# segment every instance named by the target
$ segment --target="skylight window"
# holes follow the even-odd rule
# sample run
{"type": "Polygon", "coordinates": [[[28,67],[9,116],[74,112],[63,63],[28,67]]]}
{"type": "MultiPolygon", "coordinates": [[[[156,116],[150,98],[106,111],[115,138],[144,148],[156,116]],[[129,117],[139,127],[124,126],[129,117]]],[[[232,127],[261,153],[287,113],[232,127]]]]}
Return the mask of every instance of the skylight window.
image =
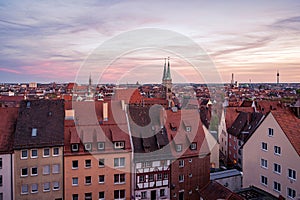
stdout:
{"type": "Polygon", "coordinates": [[[32,128],[32,135],[31,133],[32,137],[36,137],[37,135],[37,128],[32,128]]]}

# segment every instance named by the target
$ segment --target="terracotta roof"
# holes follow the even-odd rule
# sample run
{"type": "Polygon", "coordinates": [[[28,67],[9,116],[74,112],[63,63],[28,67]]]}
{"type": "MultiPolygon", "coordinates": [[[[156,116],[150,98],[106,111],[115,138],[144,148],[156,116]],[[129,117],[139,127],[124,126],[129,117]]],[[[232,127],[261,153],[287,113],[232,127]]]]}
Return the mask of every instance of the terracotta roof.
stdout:
{"type": "Polygon", "coordinates": [[[244,199],[237,194],[231,191],[227,188],[215,181],[210,181],[207,185],[200,189],[200,196],[205,200],[223,199],[226,200],[242,200],[244,199]]]}
{"type": "Polygon", "coordinates": [[[226,127],[227,129],[232,126],[233,122],[235,121],[238,116],[240,112],[254,112],[254,108],[250,107],[226,107],[225,112],[225,119],[226,127]]]}
{"type": "Polygon", "coordinates": [[[33,100],[31,101],[22,101],[20,105],[19,114],[17,119],[17,123],[14,140],[14,148],[16,149],[37,147],[54,146],[59,146],[64,144],[64,111],[63,100],[33,100]],[[33,129],[36,129],[37,135],[32,137],[33,129]]]}
{"type": "Polygon", "coordinates": [[[275,110],[271,111],[271,113],[274,117],[280,126],[283,131],[286,135],[292,145],[300,157],[300,119],[296,117],[293,113],[287,110],[282,110],[278,111],[275,110]]]}
{"type": "MultiPolygon", "coordinates": [[[[105,142],[105,152],[114,151],[114,147],[113,142],[121,141],[125,141],[125,150],[131,150],[130,138],[126,119],[125,110],[122,111],[121,102],[112,100],[110,101],[100,101],[92,102],[94,101],[74,102],[65,102],[65,108],[69,110],[72,109],[75,111],[75,118],[76,126],[73,120],[66,120],[67,124],[65,125],[66,145],[69,145],[73,143],[95,143],[95,147],[97,142],[105,142]],[[103,104],[107,102],[108,110],[107,115],[109,119],[105,120],[103,118],[103,104]]],[[[66,149],[67,153],[70,149],[66,149]]]]}
{"type": "Polygon", "coordinates": [[[5,108],[1,108],[0,106],[0,154],[3,153],[9,153],[12,151],[13,139],[14,132],[15,130],[16,122],[18,114],[18,108],[9,108],[11,107],[5,108]]]}

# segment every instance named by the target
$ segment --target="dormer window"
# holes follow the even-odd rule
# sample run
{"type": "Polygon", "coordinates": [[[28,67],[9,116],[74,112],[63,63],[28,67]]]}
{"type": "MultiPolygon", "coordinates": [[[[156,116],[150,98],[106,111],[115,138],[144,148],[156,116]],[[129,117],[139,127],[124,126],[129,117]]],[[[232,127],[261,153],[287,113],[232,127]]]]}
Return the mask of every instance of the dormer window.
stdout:
{"type": "Polygon", "coordinates": [[[182,150],[182,145],[181,144],[177,144],[176,146],[176,150],[177,152],[181,152],[182,150]]]}
{"type": "Polygon", "coordinates": [[[186,132],[191,132],[191,127],[189,126],[186,127],[186,132]]]}
{"type": "Polygon", "coordinates": [[[190,149],[192,150],[196,150],[197,148],[197,144],[198,143],[194,142],[190,144],[190,149]]]}
{"type": "Polygon", "coordinates": [[[120,142],[115,142],[114,144],[114,148],[117,149],[124,149],[125,147],[125,142],[123,141],[118,141],[120,142]]]}
{"type": "Polygon", "coordinates": [[[103,142],[98,142],[97,147],[99,151],[100,149],[100,151],[105,149],[105,143],[103,142]]]}
{"type": "Polygon", "coordinates": [[[31,135],[32,137],[36,137],[37,135],[37,128],[32,128],[32,132],[31,135]]]}
{"type": "Polygon", "coordinates": [[[85,143],[84,146],[85,147],[85,151],[89,151],[92,150],[92,144],[90,143],[85,143]]]}
{"type": "Polygon", "coordinates": [[[71,145],[71,149],[73,152],[77,152],[79,149],[79,144],[73,144],[71,145]]]}

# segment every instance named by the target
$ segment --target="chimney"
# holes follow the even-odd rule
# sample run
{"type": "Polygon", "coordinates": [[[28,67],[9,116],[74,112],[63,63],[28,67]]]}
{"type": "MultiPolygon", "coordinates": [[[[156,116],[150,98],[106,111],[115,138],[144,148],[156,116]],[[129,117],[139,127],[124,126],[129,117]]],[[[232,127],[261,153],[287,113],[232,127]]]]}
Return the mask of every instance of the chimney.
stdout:
{"type": "Polygon", "coordinates": [[[125,101],[123,100],[121,100],[121,107],[124,112],[125,109],[125,101]]]}
{"type": "Polygon", "coordinates": [[[103,121],[108,121],[108,104],[109,103],[105,102],[103,104],[103,121]]]}
{"type": "Polygon", "coordinates": [[[166,115],[164,108],[161,108],[160,111],[160,117],[159,121],[160,119],[160,124],[161,128],[163,128],[166,120],[165,117],[166,119],[165,113],[166,115]]]}

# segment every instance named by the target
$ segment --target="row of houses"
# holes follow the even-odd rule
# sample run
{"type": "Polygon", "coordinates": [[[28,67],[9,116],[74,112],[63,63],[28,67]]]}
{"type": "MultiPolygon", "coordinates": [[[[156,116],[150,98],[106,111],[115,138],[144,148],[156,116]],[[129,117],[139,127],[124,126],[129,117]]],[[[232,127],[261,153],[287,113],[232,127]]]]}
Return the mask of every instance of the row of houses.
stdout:
{"type": "Polygon", "coordinates": [[[0,154],[0,199],[53,199],[57,200],[62,199],[184,199],[199,199],[209,183],[210,159],[210,146],[208,141],[207,130],[201,121],[198,109],[167,109],[153,101],[152,105],[126,104],[123,100],[71,102],[60,100],[28,100],[20,102],[19,108],[11,107],[0,107],[0,154]]]}
{"type": "Polygon", "coordinates": [[[300,182],[297,176],[300,170],[300,156],[299,152],[300,144],[300,121],[299,116],[300,104],[299,100],[294,104],[289,107],[283,106],[280,101],[270,101],[261,100],[257,101],[245,101],[237,106],[229,106],[225,108],[221,118],[219,129],[219,138],[221,159],[224,164],[230,167],[233,166],[239,169],[243,172],[243,187],[254,186],[271,194],[274,196],[289,199],[299,199],[300,195],[300,182]]]}

